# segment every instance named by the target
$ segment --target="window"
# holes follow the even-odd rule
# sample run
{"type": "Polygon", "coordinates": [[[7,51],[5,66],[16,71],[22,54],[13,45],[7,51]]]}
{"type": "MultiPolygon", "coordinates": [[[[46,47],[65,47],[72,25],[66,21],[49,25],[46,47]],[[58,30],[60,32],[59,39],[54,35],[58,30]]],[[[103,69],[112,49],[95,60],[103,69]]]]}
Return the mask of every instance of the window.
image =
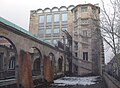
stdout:
{"type": "Polygon", "coordinates": [[[78,42],[74,42],[74,46],[75,50],[78,50],[78,42]]]}
{"type": "Polygon", "coordinates": [[[39,23],[44,23],[44,16],[39,16],[39,23]]]}
{"type": "Polygon", "coordinates": [[[33,70],[40,70],[40,59],[38,58],[34,61],[33,70]]]}
{"type": "Polygon", "coordinates": [[[44,34],[44,30],[38,30],[39,35],[40,34],[44,34]]]}
{"type": "Polygon", "coordinates": [[[89,61],[88,60],[88,52],[83,52],[83,60],[89,61]]]}
{"type": "Polygon", "coordinates": [[[92,9],[93,14],[94,13],[96,13],[96,8],[94,6],[92,9]]]}
{"type": "Polygon", "coordinates": [[[81,8],[81,12],[87,12],[87,6],[82,6],[81,8]]]}
{"type": "Polygon", "coordinates": [[[83,30],[83,36],[85,36],[86,38],[87,34],[87,30],[83,30]]]}
{"type": "Polygon", "coordinates": [[[75,54],[75,57],[78,57],[77,51],[75,54]]]}
{"type": "Polygon", "coordinates": [[[9,69],[15,69],[15,57],[11,57],[11,59],[9,63],[9,69]]]}
{"type": "Polygon", "coordinates": [[[81,19],[81,22],[79,23],[84,24],[88,24],[89,22],[89,20],[87,19],[81,19]]]}
{"type": "Polygon", "coordinates": [[[67,19],[67,13],[63,13],[65,14],[62,14],[62,21],[67,21],[68,17],[67,19]]]}
{"type": "Polygon", "coordinates": [[[60,33],[60,29],[59,28],[55,28],[54,31],[54,33],[60,33]]]}
{"type": "Polygon", "coordinates": [[[51,34],[51,29],[46,29],[46,34],[51,34]]]}
{"type": "Polygon", "coordinates": [[[59,22],[59,14],[55,14],[54,17],[54,22],[59,22]]]}
{"type": "Polygon", "coordinates": [[[40,58],[38,58],[34,61],[33,68],[33,76],[35,76],[40,75],[41,71],[40,63],[41,64],[40,58]]]}
{"type": "Polygon", "coordinates": [[[47,23],[48,23],[52,22],[52,15],[47,15],[47,23]]]}

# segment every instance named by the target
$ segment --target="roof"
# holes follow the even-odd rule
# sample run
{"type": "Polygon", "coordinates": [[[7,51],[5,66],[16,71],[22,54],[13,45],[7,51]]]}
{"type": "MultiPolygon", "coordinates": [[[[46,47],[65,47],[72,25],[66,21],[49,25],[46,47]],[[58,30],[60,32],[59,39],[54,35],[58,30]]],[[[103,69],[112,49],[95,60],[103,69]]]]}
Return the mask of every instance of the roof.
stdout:
{"type": "Polygon", "coordinates": [[[100,12],[100,7],[92,4],[90,3],[86,4],[80,4],[74,7],[71,11],[72,11],[76,8],[80,6],[88,6],[95,7],[99,9],[99,14],[100,12]]]}
{"type": "Polygon", "coordinates": [[[17,30],[31,37],[44,43],[53,47],[54,47],[56,46],[52,44],[43,39],[40,38],[35,35],[34,35],[28,31],[17,25],[1,17],[0,18],[0,22],[1,22],[11,27],[12,27],[17,30]]]}

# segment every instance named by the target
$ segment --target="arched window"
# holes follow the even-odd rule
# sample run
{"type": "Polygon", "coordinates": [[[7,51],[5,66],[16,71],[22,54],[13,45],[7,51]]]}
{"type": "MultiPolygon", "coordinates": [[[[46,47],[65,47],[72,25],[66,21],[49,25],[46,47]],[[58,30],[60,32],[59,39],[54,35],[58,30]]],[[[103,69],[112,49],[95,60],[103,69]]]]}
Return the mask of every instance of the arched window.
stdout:
{"type": "Polygon", "coordinates": [[[41,66],[40,68],[41,64],[40,66],[41,63],[40,58],[38,58],[34,61],[33,68],[33,75],[35,76],[40,75],[41,71],[41,66]]]}
{"type": "Polygon", "coordinates": [[[9,69],[15,69],[15,57],[13,57],[15,56],[11,57],[9,64],[9,69]]]}
{"type": "Polygon", "coordinates": [[[36,70],[40,70],[40,63],[41,63],[39,58],[37,58],[34,62],[33,69],[36,70]]]}
{"type": "Polygon", "coordinates": [[[64,59],[60,58],[58,60],[58,71],[61,72],[62,70],[62,66],[63,60],[64,59]]]}

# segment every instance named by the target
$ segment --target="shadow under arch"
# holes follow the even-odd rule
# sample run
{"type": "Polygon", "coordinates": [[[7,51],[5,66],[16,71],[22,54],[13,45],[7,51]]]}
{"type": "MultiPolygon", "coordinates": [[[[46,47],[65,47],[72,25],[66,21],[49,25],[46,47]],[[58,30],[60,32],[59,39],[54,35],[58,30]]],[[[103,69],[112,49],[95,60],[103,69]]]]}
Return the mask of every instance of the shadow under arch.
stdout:
{"type": "Polygon", "coordinates": [[[14,43],[8,38],[4,36],[0,35],[0,57],[1,61],[0,65],[1,67],[0,68],[3,68],[1,69],[0,70],[0,79],[5,79],[3,80],[13,78],[17,78],[17,72],[16,74],[18,67],[16,62],[18,57],[17,49],[14,43]],[[14,60],[11,61],[11,57],[14,57],[14,60]],[[1,65],[2,64],[4,65],[1,65]]]}
{"type": "Polygon", "coordinates": [[[4,36],[1,36],[0,34],[0,38],[3,38],[10,42],[12,44],[14,51],[15,49],[16,57],[18,56],[17,49],[14,43],[8,38],[4,36]]]}
{"type": "Polygon", "coordinates": [[[32,72],[32,76],[37,76],[41,75],[42,70],[41,72],[42,68],[41,69],[42,56],[41,51],[36,47],[31,47],[35,50],[37,50],[37,52],[33,52],[32,56],[31,54],[33,60],[33,64],[32,68],[33,66],[32,72]],[[38,55],[35,55],[36,54],[38,55]],[[35,57],[34,58],[34,56],[35,56],[35,57]]]}
{"type": "Polygon", "coordinates": [[[41,58],[42,58],[42,55],[40,50],[36,47],[31,47],[34,48],[38,51],[38,52],[41,58]]]}

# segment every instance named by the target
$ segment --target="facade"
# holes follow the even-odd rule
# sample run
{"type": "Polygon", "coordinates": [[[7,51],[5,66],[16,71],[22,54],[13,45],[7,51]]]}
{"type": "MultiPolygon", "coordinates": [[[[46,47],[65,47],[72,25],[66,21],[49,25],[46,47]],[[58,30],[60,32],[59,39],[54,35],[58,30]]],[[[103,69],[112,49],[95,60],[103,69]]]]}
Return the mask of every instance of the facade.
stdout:
{"type": "Polygon", "coordinates": [[[54,45],[49,43],[44,40],[41,39],[27,31],[20,27],[8,21],[1,17],[0,18],[0,88],[22,88],[20,87],[27,88],[33,88],[33,84],[34,86],[34,87],[39,85],[45,80],[49,82],[53,82],[53,79],[64,75],[65,74],[64,70],[65,66],[68,71],[68,62],[66,61],[67,66],[64,65],[65,61],[64,55],[65,56],[63,49],[60,49],[54,45]]]}
{"type": "Polygon", "coordinates": [[[103,49],[103,47],[102,38],[100,38],[101,32],[98,26],[99,24],[99,18],[100,8],[97,6],[90,4],[81,4],[74,7],[73,5],[72,5],[68,7],[63,6],[59,8],[57,7],[53,7],[52,9],[46,8],[44,10],[40,9],[36,10],[32,10],[30,16],[30,27],[29,31],[38,36],[56,45],[57,45],[57,41],[59,41],[63,42],[64,38],[62,37],[65,36],[65,43],[68,44],[67,39],[64,32],[62,32],[62,30],[66,30],[72,37],[72,72],[77,75],[81,75],[92,74],[92,73],[97,75],[101,73],[102,69],[102,64],[104,64],[103,49]]]}
{"type": "Polygon", "coordinates": [[[57,41],[59,41],[63,42],[63,36],[65,37],[65,41],[66,45],[68,43],[67,40],[67,39],[62,31],[63,30],[67,30],[71,35],[72,31],[73,27],[72,27],[73,25],[72,24],[73,22],[71,9],[75,7],[72,5],[68,7],[62,6],[60,8],[56,7],[51,8],[53,9],[47,8],[43,9],[45,10],[40,9],[36,10],[32,10],[30,13],[30,24],[29,31],[34,34],[46,40],[51,43],[56,45],[57,43],[57,41]]]}

